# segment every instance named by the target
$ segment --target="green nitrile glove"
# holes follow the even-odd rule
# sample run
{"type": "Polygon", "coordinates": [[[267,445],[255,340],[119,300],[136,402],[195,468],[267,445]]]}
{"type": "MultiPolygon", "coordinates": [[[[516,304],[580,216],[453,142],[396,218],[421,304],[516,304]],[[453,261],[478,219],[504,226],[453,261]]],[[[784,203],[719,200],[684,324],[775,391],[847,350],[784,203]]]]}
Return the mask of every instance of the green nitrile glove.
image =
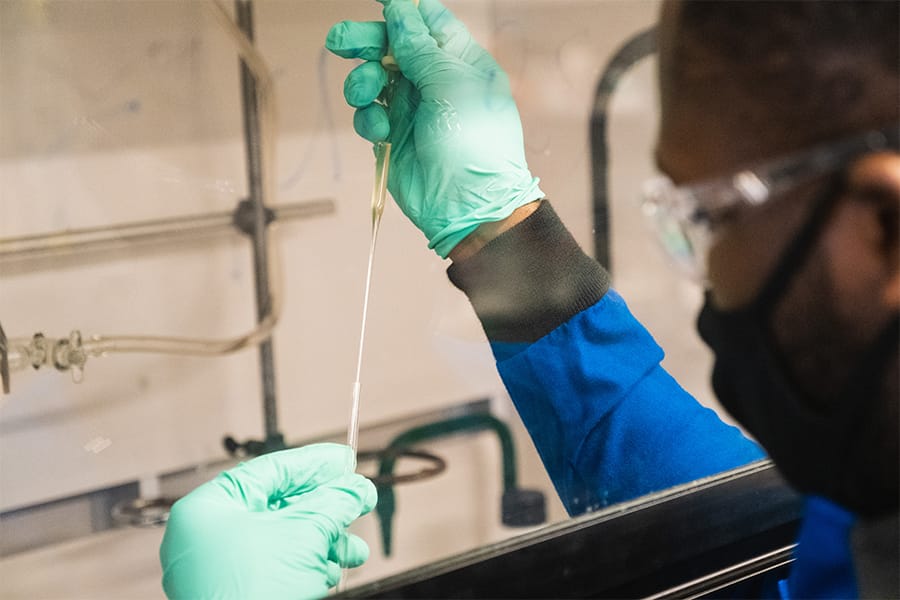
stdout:
{"type": "Polygon", "coordinates": [[[331,28],[325,46],[339,56],[367,60],[350,72],[343,89],[348,103],[357,108],[353,126],[361,136],[373,142],[387,140],[393,144],[388,188],[402,210],[427,237],[431,247],[443,258],[481,223],[503,220],[519,207],[544,196],[526,164],[520,116],[510,93],[509,79],[488,52],[475,42],[464,25],[436,0],[421,0],[418,10],[411,0],[383,0],[385,22],[341,22],[331,28]],[[389,44],[402,73],[393,76],[387,109],[377,102],[390,77],[380,64],[389,44]]]}
{"type": "Polygon", "coordinates": [[[368,559],[369,549],[363,540],[344,531],[351,522],[372,509],[377,497],[374,485],[361,475],[346,472],[353,455],[348,445],[319,444],[265,455],[223,473],[174,503],[160,550],[164,592],[171,599],[199,600],[207,598],[253,600],[316,598],[323,597],[340,578],[341,566],[356,567],[368,559]]]}

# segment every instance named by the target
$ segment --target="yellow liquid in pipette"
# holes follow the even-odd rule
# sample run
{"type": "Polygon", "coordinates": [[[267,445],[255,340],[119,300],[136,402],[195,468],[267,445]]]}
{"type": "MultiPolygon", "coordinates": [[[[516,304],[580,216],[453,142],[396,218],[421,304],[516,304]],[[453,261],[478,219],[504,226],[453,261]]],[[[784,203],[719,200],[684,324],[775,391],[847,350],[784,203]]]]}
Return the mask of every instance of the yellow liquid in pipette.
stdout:
{"type": "MultiPolygon", "coordinates": [[[[391,144],[387,142],[377,142],[374,146],[376,164],[371,203],[372,217],[372,231],[368,262],[361,323],[356,374],[352,394],[351,416],[348,427],[347,444],[352,448],[352,463],[347,467],[350,472],[355,471],[357,463],[361,383],[360,385],[364,344],[375,249],[378,232],[386,200],[391,151],[391,144]]],[[[382,65],[390,72],[384,103],[388,103],[393,89],[395,73],[399,70],[390,51],[382,60],[382,65]]],[[[338,593],[345,590],[347,585],[348,569],[344,567],[337,589],[338,593]]],[[[345,557],[348,551],[346,533],[340,542],[344,545],[340,550],[340,556],[345,557]]],[[[420,0],[413,0],[417,8],[420,0]]]]}
{"type": "Polygon", "coordinates": [[[353,388],[351,414],[348,430],[347,443],[353,450],[354,458],[353,470],[355,467],[355,457],[358,446],[360,384],[368,308],[377,236],[385,204],[387,193],[387,182],[390,163],[391,144],[387,142],[379,142],[375,144],[376,166],[371,205],[372,215],[372,227],[361,322],[356,373],[353,388]]]}
{"type": "MultiPolygon", "coordinates": [[[[352,448],[352,460],[347,469],[349,473],[355,471],[358,448],[359,416],[361,384],[360,384],[368,309],[377,236],[387,196],[387,184],[390,164],[391,144],[387,142],[377,142],[374,148],[376,159],[375,177],[373,186],[371,203],[372,217],[371,239],[369,252],[360,331],[356,372],[352,393],[351,411],[347,434],[347,444],[352,448]]],[[[338,593],[347,587],[348,569],[344,568],[337,589],[338,593]]],[[[339,556],[346,557],[348,550],[346,532],[340,542],[339,556]]]]}

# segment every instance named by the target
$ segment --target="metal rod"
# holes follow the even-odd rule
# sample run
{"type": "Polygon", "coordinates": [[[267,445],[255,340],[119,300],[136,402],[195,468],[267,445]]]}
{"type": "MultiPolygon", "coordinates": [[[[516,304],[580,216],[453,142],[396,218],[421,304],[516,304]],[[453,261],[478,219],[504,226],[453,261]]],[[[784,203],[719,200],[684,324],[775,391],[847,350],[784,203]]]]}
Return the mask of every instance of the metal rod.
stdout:
{"type": "MultiPolygon", "coordinates": [[[[267,242],[268,235],[263,194],[262,152],[258,99],[256,82],[250,69],[242,58],[240,66],[245,149],[246,153],[248,186],[254,209],[254,226],[252,234],[257,316],[261,321],[270,312],[271,304],[267,242]]],[[[265,434],[267,440],[280,436],[278,429],[273,346],[271,338],[259,345],[260,365],[262,384],[265,434]]],[[[252,43],[254,39],[253,8],[252,0],[234,0],[238,26],[252,43]]]]}
{"type": "Polygon", "coordinates": [[[590,124],[590,138],[592,161],[593,214],[594,236],[594,258],[610,272],[612,272],[610,239],[611,235],[608,180],[609,151],[607,136],[607,112],[614,92],[621,78],[639,61],[655,53],[657,46],[656,27],[652,27],[637,34],[626,42],[609,61],[601,76],[596,89],[590,124]]]}
{"type": "Polygon", "coordinates": [[[8,342],[1,325],[0,328],[0,393],[5,394],[10,394],[9,374],[8,347],[8,342]]]}
{"type": "MultiPolygon", "coordinates": [[[[234,211],[222,211],[213,213],[158,219],[112,225],[61,231],[0,239],[0,262],[24,261],[49,257],[117,249],[130,244],[170,243],[238,231],[234,223],[234,211]]],[[[288,221],[335,213],[335,203],[331,198],[307,201],[287,204],[272,208],[276,221],[288,221]]]]}

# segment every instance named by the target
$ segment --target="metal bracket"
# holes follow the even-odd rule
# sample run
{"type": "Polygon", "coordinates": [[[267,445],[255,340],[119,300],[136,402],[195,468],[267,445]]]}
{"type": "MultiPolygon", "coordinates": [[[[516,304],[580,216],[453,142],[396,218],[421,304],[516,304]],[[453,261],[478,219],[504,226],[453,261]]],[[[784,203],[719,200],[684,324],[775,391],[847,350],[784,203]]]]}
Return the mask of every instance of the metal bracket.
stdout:
{"type": "Polygon", "coordinates": [[[115,505],[110,513],[115,524],[139,527],[157,527],[165,525],[168,520],[172,507],[179,498],[161,497],[160,498],[146,499],[140,498],[121,502],[115,505]]]}

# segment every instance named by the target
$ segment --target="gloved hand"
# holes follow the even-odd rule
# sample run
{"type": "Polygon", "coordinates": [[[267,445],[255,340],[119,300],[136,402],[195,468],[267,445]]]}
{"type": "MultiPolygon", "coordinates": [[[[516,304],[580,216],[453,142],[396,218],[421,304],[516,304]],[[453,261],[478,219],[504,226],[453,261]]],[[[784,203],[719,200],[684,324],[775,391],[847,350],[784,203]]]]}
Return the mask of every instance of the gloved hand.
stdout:
{"type": "Polygon", "coordinates": [[[402,210],[428,238],[430,247],[443,257],[482,223],[503,220],[519,207],[544,196],[526,164],[520,117],[511,95],[508,78],[489,53],[474,41],[465,26],[436,0],[421,0],[418,10],[411,0],[383,0],[385,22],[341,22],[330,28],[325,47],[343,58],[360,58],[367,61],[350,71],[343,90],[348,103],[357,108],[353,127],[363,137],[372,142],[386,140],[392,142],[392,162],[387,187],[402,210]],[[389,76],[380,63],[389,42],[402,75],[389,76]],[[375,102],[381,96],[388,106],[375,102]],[[385,95],[389,77],[394,78],[385,95]]]}
{"type": "Polygon", "coordinates": [[[354,519],[374,508],[377,496],[374,485],[361,475],[346,473],[352,455],[349,447],[335,444],[318,444],[262,456],[223,473],[174,503],[160,550],[164,590],[168,598],[198,600],[206,598],[256,600],[323,597],[339,579],[341,566],[358,567],[368,558],[369,548],[363,540],[344,531],[354,519]]]}

